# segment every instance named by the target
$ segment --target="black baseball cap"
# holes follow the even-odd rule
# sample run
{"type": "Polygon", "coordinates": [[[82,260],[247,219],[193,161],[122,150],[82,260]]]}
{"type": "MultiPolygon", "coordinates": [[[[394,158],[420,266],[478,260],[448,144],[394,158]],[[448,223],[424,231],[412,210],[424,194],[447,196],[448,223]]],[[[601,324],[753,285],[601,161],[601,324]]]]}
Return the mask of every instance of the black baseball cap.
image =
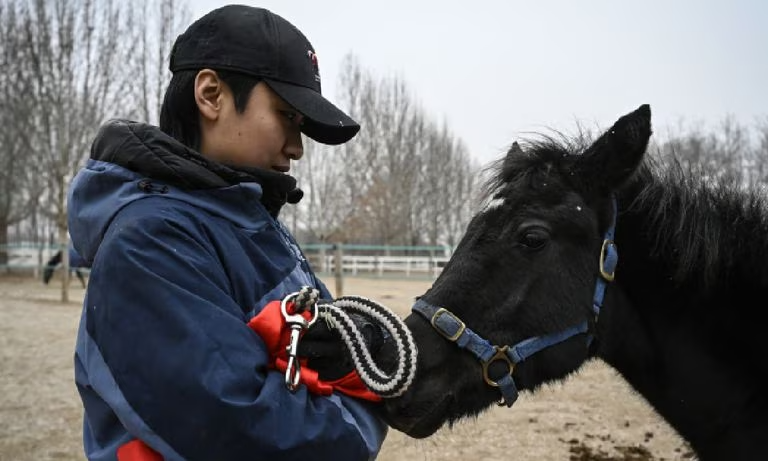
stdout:
{"type": "Polygon", "coordinates": [[[242,5],[228,5],[209,12],[190,25],[187,30],[176,39],[171,54],[169,67],[172,72],[207,68],[237,72],[260,78],[276,93],[304,116],[302,132],[309,137],[323,144],[341,144],[353,138],[361,128],[358,123],[322,96],[317,57],[311,44],[302,32],[282,17],[265,9],[242,5]]]}

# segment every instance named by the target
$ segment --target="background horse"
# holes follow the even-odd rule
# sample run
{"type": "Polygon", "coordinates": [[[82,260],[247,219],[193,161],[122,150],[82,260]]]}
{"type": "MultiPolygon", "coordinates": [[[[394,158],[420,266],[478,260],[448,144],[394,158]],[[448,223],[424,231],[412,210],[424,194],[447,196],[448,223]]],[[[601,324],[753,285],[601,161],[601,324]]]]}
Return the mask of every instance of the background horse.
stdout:
{"type": "MultiPolygon", "coordinates": [[[[74,272],[81,283],[83,288],[86,288],[86,282],[83,268],[84,269],[91,267],[71,246],[69,249],[69,262],[70,272],[74,272]]],[[[43,271],[43,283],[47,285],[52,277],[55,271],[61,263],[62,257],[62,251],[58,250],[48,261],[43,271]]]]}
{"type": "Polygon", "coordinates": [[[543,383],[563,379],[593,357],[602,359],[615,369],[685,438],[701,459],[765,459],[768,430],[768,399],[763,382],[768,371],[768,342],[763,341],[767,324],[762,318],[768,292],[768,215],[763,195],[721,182],[715,185],[684,171],[680,166],[665,166],[644,156],[651,135],[650,108],[646,104],[621,118],[593,143],[552,139],[512,145],[489,186],[490,205],[475,215],[450,261],[431,287],[416,303],[406,321],[419,347],[417,376],[407,394],[384,404],[389,424],[413,437],[428,437],[444,424],[481,412],[499,400],[511,407],[519,390],[535,391],[543,383]]]}

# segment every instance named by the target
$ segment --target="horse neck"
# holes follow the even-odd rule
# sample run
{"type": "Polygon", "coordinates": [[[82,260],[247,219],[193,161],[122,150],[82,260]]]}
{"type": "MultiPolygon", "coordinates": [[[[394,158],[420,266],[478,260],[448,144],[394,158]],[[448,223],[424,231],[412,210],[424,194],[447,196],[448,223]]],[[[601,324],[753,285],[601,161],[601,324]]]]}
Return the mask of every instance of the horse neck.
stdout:
{"type": "MultiPolygon", "coordinates": [[[[756,225],[767,222],[760,213],[741,213],[722,204],[721,212],[743,220],[722,219],[718,222],[685,222],[686,218],[706,216],[703,211],[686,208],[708,206],[703,202],[699,203],[668,197],[663,220],[659,218],[659,204],[652,200],[638,201],[626,193],[620,200],[620,211],[616,229],[616,241],[620,255],[614,283],[608,287],[605,304],[598,323],[599,356],[616,369],[691,445],[706,460],[705,453],[715,453],[731,445],[733,428],[726,416],[743,411],[749,414],[768,410],[765,398],[760,397],[763,409],[754,409],[758,375],[768,373],[768,365],[762,358],[756,363],[747,357],[764,357],[768,350],[758,316],[768,290],[768,277],[763,264],[768,253],[765,243],[749,246],[745,244],[766,233],[754,234],[756,225]],[[707,233],[723,237],[687,242],[685,235],[693,239],[707,233]],[[715,242],[720,244],[716,252],[706,246],[715,242]]],[[[649,190],[642,190],[649,195],[670,193],[667,189],[649,190]]],[[[651,187],[664,188],[660,183],[651,187]]]]}

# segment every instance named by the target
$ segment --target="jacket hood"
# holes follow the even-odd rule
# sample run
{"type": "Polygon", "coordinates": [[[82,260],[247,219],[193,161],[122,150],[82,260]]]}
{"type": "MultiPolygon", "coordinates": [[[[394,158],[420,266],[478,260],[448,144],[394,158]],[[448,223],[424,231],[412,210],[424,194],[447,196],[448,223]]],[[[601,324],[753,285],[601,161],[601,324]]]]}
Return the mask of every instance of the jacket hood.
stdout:
{"type": "Polygon", "coordinates": [[[104,124],[95,137],[87,164],[73,179],[68,196],[68,217],[70,233],[76,250],[88,261],[92,261],[103,235],[116,213],[131,202],[157,194],[190,203],[207,212],[224,218],[241,227],[250,228],[263,225],[265,212],[276,218],[284,203],[297,203],[304,193],[296,187],[296,178],[281,173],[255,168],[232,167],[210,160],[167,135],[154,126],[125,120],[113,120],[104,124]]]}

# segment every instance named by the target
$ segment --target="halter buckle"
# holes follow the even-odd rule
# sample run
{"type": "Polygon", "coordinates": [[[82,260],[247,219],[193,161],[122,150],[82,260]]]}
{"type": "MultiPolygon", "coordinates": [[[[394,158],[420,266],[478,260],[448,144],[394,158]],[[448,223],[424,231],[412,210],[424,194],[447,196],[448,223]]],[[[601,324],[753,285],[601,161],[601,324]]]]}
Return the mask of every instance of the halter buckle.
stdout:
{"type": "Polygon", "coordinates": [[[508,367],[508,375],[511,376],[513,372],[515,364],[510,359],[507,353],[509,347],[505,345],[504,347],[494,346],[496,352],[491,358],[486,361],[482,361],[483,377],[487,384],[493,387],[499,387],[498,382],[490,378],[488,371],[490,364],[498,360],[502,360],[506,362],[508,367]]]}
{"type": "Polygon", "coordinates": [[[614,280],[616,263],[615,262],[615,255],[616,249],[615,244],[612,240],[604,239],[602,245],[599,261],[599,268],[600,274],[606,281],[610,282],[614,280]],[[606,268],[606,256],[610,250],[613,254],[613,260],[609,261],[611,267],[606,268]]]}
{"type": "Polygon", "coordinates": [[[466,327],[463,321],[462,321],[450,311],[444,308],[439,308],[431,318],[430,322],[432,326],[437,332],[450,341],[453,342],[457,341],[465,331],[466,327]],[[452,328],[452,331],[446,328],[452,328]]]}

